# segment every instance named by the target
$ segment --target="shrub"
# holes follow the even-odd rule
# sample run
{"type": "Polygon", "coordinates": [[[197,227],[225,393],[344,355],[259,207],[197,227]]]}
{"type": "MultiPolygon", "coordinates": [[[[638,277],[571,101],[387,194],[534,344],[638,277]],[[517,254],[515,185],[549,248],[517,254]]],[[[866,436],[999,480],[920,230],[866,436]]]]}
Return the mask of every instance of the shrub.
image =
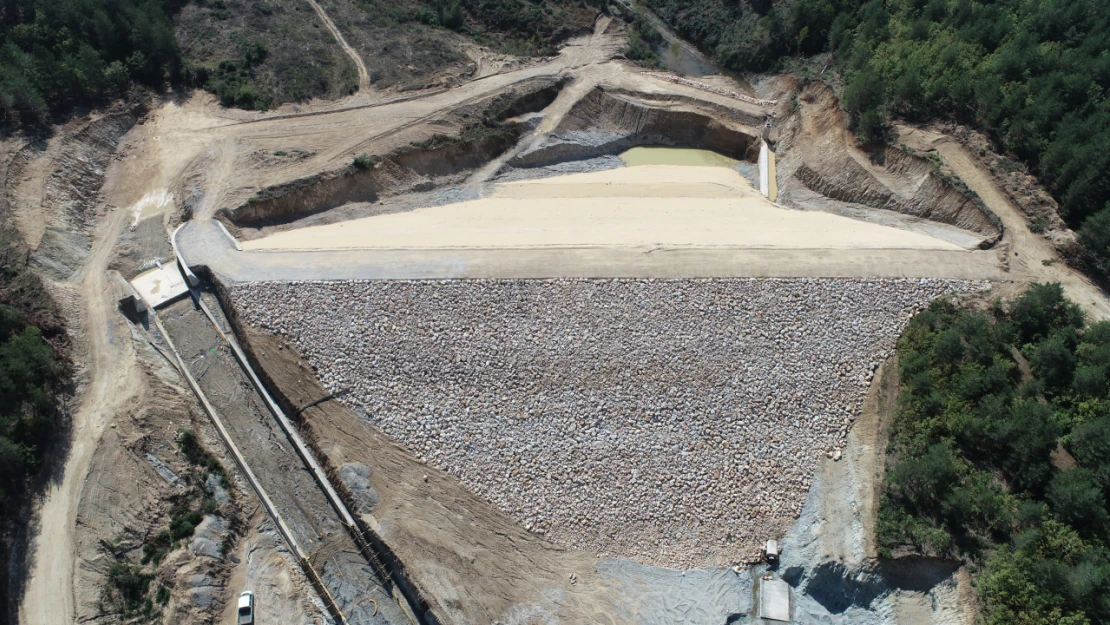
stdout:
{"type": "Polygon", "coordinates": [[[1084,247],[1092,252],[1105,264],[1110,258],[1110,202],[1108,202],[1103,209],[1084,220],[1078,232],[1078,240],[1084,247]]]}
{"type": "Polygon", "coordinates": [[[371,157],[364,153],[355,157],[353,161],[353,165],[356,169],[364,171],[371,169],[374,165],[374,161],[371,157]]]}
{"type": "Polygon", "coordinates": [[[152,610],[151,600],[147,597],[148,588],[154,576],[143,572],[141,567],[129,563],[123,560],[118,560],[110,566],[107,581],[109,593],[115,597],[120,605],[123,616],[128,617],[137,614],[149,615],[152,610]]]}
{"type": "Polygon", "coordinates": [[[1058,473],[1052,480],[1048,488],[1048,499],[1051,503],[1054,514],[1063,521],[1078,529],[1094,533],[1104,529],[1108,518],[1105,499],[1093,473],[1087,469],[1080,467],[1058,473]]]}
{"type": "Polygon", "coordinates": [[[1010,310],[1010,316],[1019,341],[1022,345],[1036,342],[1058,331],[1069,331],[1074,332],[1083,327],[1084,321],[1084,314],[1078,305],[1065,299],[1061,283],[1039,283],[1033,285],[1012,303],[1010,310]]]}

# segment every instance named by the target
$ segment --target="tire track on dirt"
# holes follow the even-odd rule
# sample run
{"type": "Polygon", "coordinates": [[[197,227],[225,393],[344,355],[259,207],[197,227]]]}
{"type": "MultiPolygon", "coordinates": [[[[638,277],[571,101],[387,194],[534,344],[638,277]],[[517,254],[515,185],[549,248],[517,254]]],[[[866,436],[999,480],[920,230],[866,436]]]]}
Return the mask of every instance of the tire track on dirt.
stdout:
{"type": "Polygon", "coordinates": [[[336,41],[355,64],[359,77],[359,90],[369,94],[370,88],[370,80],[368,72],[363,61],[353,47],[348,44],[341,33],[322,7],[314,0],[307,0],[316,12],[336,41]]]}

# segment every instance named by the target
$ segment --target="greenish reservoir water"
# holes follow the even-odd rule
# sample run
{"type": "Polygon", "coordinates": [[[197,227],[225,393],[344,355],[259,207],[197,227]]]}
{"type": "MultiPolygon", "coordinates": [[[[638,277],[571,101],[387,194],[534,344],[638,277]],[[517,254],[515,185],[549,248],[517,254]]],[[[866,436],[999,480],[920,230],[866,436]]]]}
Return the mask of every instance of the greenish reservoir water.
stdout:
{"type": "Polygon", "coordinates": [[[620,154],[619,157],[626,166],[653,165],[705,166],[735,167],[739,161],[709,150],[688,148],[660,147],[634,147],[620,154]]]}

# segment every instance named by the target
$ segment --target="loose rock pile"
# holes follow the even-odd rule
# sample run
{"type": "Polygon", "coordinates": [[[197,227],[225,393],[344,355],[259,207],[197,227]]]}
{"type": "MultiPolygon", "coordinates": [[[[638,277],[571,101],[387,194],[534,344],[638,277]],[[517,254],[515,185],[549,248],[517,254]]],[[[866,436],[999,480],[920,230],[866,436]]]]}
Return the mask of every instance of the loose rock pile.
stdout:
{"type": "Polygon", "coordinates": [[[754,560],[762,540],[783,534],[799,512],[819,460],[845,444],[847,430],[861,406],[873,371],[888,353],[909,315],[940,295],[983,287],[983,283],[943,280],[829,280],[715,279],[711,280],[607,280],[258,283],[237,286],[232,293],[243,321],[286,337],[314,365],[328,390],[351,389],[344,401],[423,458],[453,474],[530,529],[563,545],[664,566],[701,566],[754,560]]]}

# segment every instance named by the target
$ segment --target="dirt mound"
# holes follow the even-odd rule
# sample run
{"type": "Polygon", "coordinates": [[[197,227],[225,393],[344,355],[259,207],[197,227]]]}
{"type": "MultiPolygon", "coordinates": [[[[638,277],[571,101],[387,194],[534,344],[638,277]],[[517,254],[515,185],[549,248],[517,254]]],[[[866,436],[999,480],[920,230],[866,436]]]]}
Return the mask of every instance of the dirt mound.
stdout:
{"type": "Polygon", "coordinates": [[[563,161],[586,159],[618,153],[635,146],[650,145],[686,146],[707,149],[740,159],[754,161],[758,154],[758,135],[754,128],[761,120],[744,114],[740,111],[681,97],[649,97],[598,87],[578,101],[543,142],[511,159],[509,165],[516,167],[544,166],[563,161]]]}
{"type": "Polygon", "coordinates": [[[781,138],[776,147],[780,187],[779,202],[800,207],[805,189],[839,202],[894,212],[953,226],[977,233],[985,239],[981,247],[989,247],[1001,237],[1002,223],[972,192],[943,177],[933,163],[896,147],[878,147],[865,152],[847,129],[845,118],[831,89],[823,83],[811,82],[802,86],[797,93],[798,108],[778,129],[781,138]]]}

